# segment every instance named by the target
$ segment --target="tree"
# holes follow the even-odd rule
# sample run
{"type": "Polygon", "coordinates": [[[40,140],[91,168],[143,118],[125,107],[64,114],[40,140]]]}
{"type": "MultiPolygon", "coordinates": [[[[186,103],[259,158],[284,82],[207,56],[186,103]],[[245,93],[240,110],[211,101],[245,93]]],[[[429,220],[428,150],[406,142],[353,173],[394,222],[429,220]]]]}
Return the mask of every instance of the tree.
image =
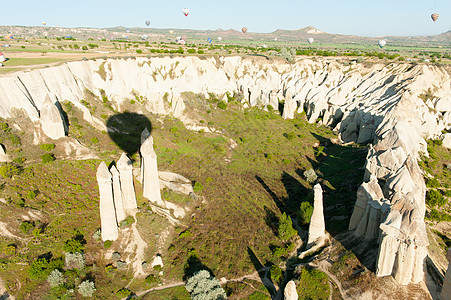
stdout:
{"type": "Polygon", "coordinates": [[[94,282],[87,280],[85,281],[83,281],[78,287],[78,293],[85,297],[92,297],[93,294],[96,290],[94,283],[94,282]]]}
{"type": "Polygon", "coordinates": [[[47,280],[52,288],[56,287],[63,284],[64,282],[64,277],[62,273],[57,269],[54,269],[47,278],[47,280]]]}
{"type": "Polygon", "coordinates": [[[219,283],[219,281],[206,270],[202,270],[197,272],[191,277],[186,281],[185,287],[190,294],[192,300],[220,300],[227,299],[226,293],[219,283]]]}
{"type": "Polygon", "coordinates": [[[75,252],[77,253],[66,253],[65,258],[65,264],[66,268],[71,269],[77,269],[81,270],[84,269],[85,265],[85,262],[83,254],[79,252],[75,252]]]}
{"type": "Polygon", "coordinates": [[[292,222],[291,217],[290,217],[285,213],[283,213],[282,216],[279,221],[279,227],[278,229],[279,237],[282,241],[286,242],[290,240],[297,232],[292,226],[292,222]]]}
{"type": "Polygon", "coordinates": [[[298,224],[306,224],[310,223],[310,220],[313,212],[313,208],[309,201],[305,201],[301,203],[299,212],[298,213],[298,224]]]}

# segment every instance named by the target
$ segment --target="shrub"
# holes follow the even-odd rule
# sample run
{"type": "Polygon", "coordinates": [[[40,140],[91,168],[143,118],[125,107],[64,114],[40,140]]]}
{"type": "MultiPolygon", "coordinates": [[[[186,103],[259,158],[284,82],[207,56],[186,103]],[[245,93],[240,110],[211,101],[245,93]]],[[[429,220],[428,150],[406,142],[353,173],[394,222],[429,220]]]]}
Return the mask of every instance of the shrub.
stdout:
{"type": "Polygon", "coordinates": [[[290,132],[288,133],[284,133],[283,136],[289,140],[292,140],[296,137],[296,133],[294,132],[290,132]]]}
{"type": "Polygon", "coordinates": [[[85,265],[85,260],[83,254],[79,252],[75,252],[77,253],[66,253],[65,258],[65,265],[67,269],[77,269],[81,270],[84,269],[85,265]]]}
{"type": "Polygon", "coordinates": [[[278,229],[279,237],[282,241],[286,242],[291,239],[291,238],[297,234],[297,232],[292,226],[292,221],[290,216],[289,216],[284,212],[279,220],[279,225],[278,229]]]}
{"type": "Polygon", "coordinates": [[[192,300],[198,300],[209,299],[216,300],[221,300],[227,298],[226,294],[224,290],[221,286],[218,280],[214,277],[206,270],[202,270],[197,272],[191,277],[186,281],[185,287],[190,294],[192,300]]]}
{"type": "Polygon", "coordinates": [[[30,230],[34,228],[34,224],[28,221],[25,221],[20,224],[19,229],[20,229],[22,233],[27,234],[31,231],[30,230]]]}
{"type": "Polygon", "coordinates": [[[273,282],[277,283],[281,282],[282,276],[282,270],[279,266],[275,265],[272,265],[270,269],[270,277],[273,281],[273,282]]]}
{"type": "Polygon", "coordinates": [[[12,164],[8,163],[0,167],[0,176],[2,176],[4,178],[10,178],[15,175],[17,175],[19,174],[21,170],[20,167],[14,164],[12,164]]]}
{"type": "Polygon", "coordinates": [[[202,191],[204,187],[203,186],[200,182],[195,182],[195,183],[193,187],[194,192],[200,192],[202,191]]]}
{"type": "Polygon", "coordinates": [[[227,103],[223,101],[220,101],[218,104],[218,108],[222,109],[223,110],[227,109],[227,103]]]}
{"type": "Polygon", "coordinates": [[[134,217],[132,216],[128,216],[125,220],[121,221],[120,226],[120,228],[124,228],[134,223],[135,221],[134,217]]]}
{"type": "Polygon", "coordinates": [[[54,155],[51,153],[45,153],[45,154],[41,156],[42,163],[48,163],[54,161],[55,159],[54,155]]]}
{"type": "Polygon", "coordinates": [[[99,141],[97,137],[93,137],[92,139],[91,137],[91,142],[92,144],[96,144],[100,142],[99,141]]]}
{"type": "Polygon", "coordinates": [[[83,239],[85,238],[81,235],[78,235],[73,238],[69,240],[66,241],[63,247],[63,251],[67,252],[68,253],[82,253],[84,249],[84,244],[87,242],[83,239]]]}
{"type": "Polygon", "coordinates": [[[117,296],[122,299],[124,298],[128,298],[132,293],[131,291],[126,288],[122,288],[116,292],[116,296],[117,296]]]}
{"type": "Polygon", "coordinates": [[[49,143],[51,144],[42,144],[41,143],[40,148],[43,150],[48,152],[53,150],[55,148],[55,144],[53,143],[49,143]]]}
{"type": "Polygon", "coordinates": [[[327,275],[324,273],[315,269],[310,268],[306,267],[307,268],[302,268],[301,272],[300,281],[297,287],[297,292],[301,299],[328,299],[330,292],[327,275]]]}
{"type": "Polygon", "coordinates": [[[303,174],[305,178],[310,184],[314,183],[317,179],[317,176],[315,172],[311,167],[310,169],[306,170],[303,174]]]}
{"type": "Polygon", "coordinates": [[[35,199],[37,195],[36,191],[28,191],[27,196],[27,198],[31,200],[35,199]]]}
{"type": "Polygon", "coordinates": [[[426,192],[426,201],[429,206],[434,207],[438,205],[440,207],[444,206],[447,202],[447,201],[444,197],[439,190],[433,189],[426,192]]]}
{"type": "Polygon", "coordinates": [[[191,54],[196,53],[196,50],[191,48],[192,49],[187,49],[187,52],[191,54]]]}
{"type": "Polygon", "coordinates": [[[58,269],[54,269],[47,278],[47,281],[50,285],[53,288],[63,284],[65,280],[63,275],[58,269]]]}
{"type": "Polygon", "coordinates": [[[45,258],[40,258],[35,261],[31,263],[30,267],[28,270],[29,275],[31,279],[40,280],[46,278],[52,270],[56,269],[60,269],[63,267],[63,263],[61,259],[54,259],[50,260],[50,261],[45,258]]]}
{"type": "Polygon", "coordinates": [[[96,290],[94,283],[94,282],[87,280],[85,281],[83,281],[78,287],[78,293],[85,297],[92,297],[93,294],[96,290]]]}
{"type": "Polygon", "coordinates": [[[140,49],[136,49],[136,53],[138,54],[142,54],[142,50],[140,49]]]}
{"type": "Polygon", "coordinates": [[[88,50],[88,47],[86,46],[82,46],[82,50],[84,51],[88,50]]]}
{"type": "Polygon", "coordinates": [[[305,201],[301,203],[300,208],[298,215],[298,224],[306,224],[310,223],[310,220],[313,212],[313,208],[309,201],[305,201]]]}
{"type": "Polygon", "coordinates": [[[127,267],[127,263],[123,261],[120,261],[120,260],[116,262],[116,265],[118,269],[122,269],[127,267]]]}
{"type": "Polygon", "coordinates": [[[156,276],[152,274],[148,276],[147,276],[145,280],[145,282],[149,284],[150,285],[152,285],[160,283],[160,281],[159,277],[156,276]]]}
{"type": "Polygon", "coordinates": [[[112,245],[112,241],[108,240],[104,242],[104,247],[105,249],[109,249],[112,245]]]}
{"type": "Polygon", "coordinates": [[[92,234],[92,238],[96,241],[99,241],[101,237],[101,231],[102,230],[98,229],[92,234]]]}

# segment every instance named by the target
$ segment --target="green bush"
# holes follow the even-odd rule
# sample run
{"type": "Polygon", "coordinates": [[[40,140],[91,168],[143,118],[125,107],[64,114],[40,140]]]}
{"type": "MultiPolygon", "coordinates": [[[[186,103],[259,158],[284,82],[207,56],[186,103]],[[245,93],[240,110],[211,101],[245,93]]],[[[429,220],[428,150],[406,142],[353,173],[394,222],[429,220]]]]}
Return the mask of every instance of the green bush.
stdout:
{"type": "Polygon", "coordinates": [[[92,139],[91,137],[91,143],[94,144],[98,144],[99,142],[98,138],[97,137],[93,137],[92,139]]]}
{"type": "Polygon", "coordinates": [[[15,164],[8,163],[0,167],[0,176],[2,176],[4,178],[11,178],[12,176],[20,174],[21,170],[20,167],[15,164]]]}
{"type": "Polygon", "coordinates": [[[40,258],[35,261],[31,263],[30,267],[28,270],[29,275],[31,279],[40,280],[44,279],[45,278],[49,275],[52,270],[57,269],[62,269],[63,265],[63,263],[62,259],[54,259],[50,260],[50,261],[45,258],[40,258]]]}
{"type": "Polygon", "coordinates": [[[41,143],[40,148],[43,150],[48,152],[53,150],[55,148],[55,144],[53,143],[49,143],[51,144],[42,144],[41,143]]]}
{"type": "Polygon", "coordinates": [[[313,208],[309,201],[305,201],[301,203],[300,208],[298,215],[298,224],[306,224],[310,223],[310,220],[313,212],[313,208]]]}
{"type": "Polygon", "coordinates": [[[128,298],[132,293],[131,291],[126,288],[122,288],[115,293],[115,294],[118,298],[122,299],[124,298],[128,298]]]}
{"type": "Polygon", "coordinates": [[[145,282],[149,284],[150,285],[152,285],[157,284],[161,282],[160,278],[152,274],[150,275],[145,278],[145,282]]]}
{"type": "Polygon", "coordinates": [[[329,299],[330,292],[327,275],[324,273],[315,269],[307,267],[303,267],[301,271],[300,277],[300,281],[296,288],[298,293],[299,299],[329,299]]]}
{"type": "Polygon", "coordinates": [[[426,192],[426,202],[429,206],[433,207],[437,206],[439,207],[443,207],[447,202],[447,201],[440,191],[435,189],[433,189],[426,192]]]}
{"type": "Polygon", "coordinates": [[[192,54],[196,53],[196,50],[191,48],[192,49],[187,49],[187,53],[192,54]]]}
{"type": "Polygon", "coordinates": [[[224,290],[221,286],[218,280],[214,277],[206,270],[202,270],[197,272],[186,281],[185,287],[190,294],[192,300],[199,300],[208,299],[221,300],[227,298],[226,294],[224,290]]]}
{"type": "Polygon", "coordinates": [[[289,216],[284,212],[279,220],[279,225],[278,229],[279,237],[282,241],[286,242],[290,240],[291,238],[297,234],[297,232],[292,226],[292,221],[290,216],[289,216]]]}
{"type": "Polygon", "coordinates": [[[296,137],[296,133],[294,132],[290,132],[288,133],[284,133],[283,136],[289,140],[292,140],[296,137]]]}
{"type": "Polygon", "coordinates": [[[138,54],[142,54],[142,50],[140,49],[136,49],[136,53],[138,54]]]}
{"type": "Polygon", "coordinates": [[[272,265],[270,269],[270,277],[274,283],[280,284],[282,277],[282,269],[278,266],[276,265],[272,265]]]}
{"type": "Polygon", "coordinates": [[[34,224],[33,223],[28,221],[25,221],[20,224],[19,228],[22,233],[27,234],[31,231],[30,230],[34,228],[34,224]]]}
{"type": "Polygon", "coordinates": [[[45,154],[41,156],[42,163],[48,163],[54,161],[55,159],[54,155],[51,153],[45,153],[45,154]]]}
{"type": "Polygon", "coordinates": [[[202,191],[204,187],[203,186],[200,182],[195,182],[195,183],[193,187],[194,192],[200,192],[202,191]]]}
{"type": "Polygon", "coordinates": [[[94,282],[87,280],[85,281],[83,281],[78,287],[78,293],[85,297],[92,297],[92,296],[96,290],[94,283],[94,282]]]}
{"type": "Polygon", "coordinates": [[[66,241],[63,247],[63,251],[69,253],[82,253],[84,249],[84,244],[86,243],[82,235],[77,235],[77,236],[66,241]]]}
{"type": "Polygon", "coordinates": [[[112,245],[113,242],[109,240],[108,240],[104,242],[104,247],[105,249],[109,249],[112,245]]]}
{"type": "Polygon", "coordinates": [[[310,169],[306,170],[303,174],[305,178],[310,184],[314,183],[317,179],[317,176],[315,172],[311,167],[310,169]]]}
{"type": "Polygon", "coordinates": [[[28,191],[27,196],[27,198],[31,200],[35,199],[37,195],[36,191],[28,191]]]}
{"type": "Polygon", "coordinates": [[[52,288],[54,288],[63,284],[65,280],[63,275],[58,269],[54,269],[47,278],[47,282],[49,283],[52,288]]]}
{"type": "Polygon", "coordinates": [[[227,103],[223,101],[220,101],[218,104],[218,108],[222,109],[223,110],[227,109],[227,103]]]}
{"type": "Polygon", "coordinates": [[[127,227],[135,222],[135,220],[133,216],[127,216],[125,220],[121,221],[120,226],[120,228],[124,228],[127,227]]]}

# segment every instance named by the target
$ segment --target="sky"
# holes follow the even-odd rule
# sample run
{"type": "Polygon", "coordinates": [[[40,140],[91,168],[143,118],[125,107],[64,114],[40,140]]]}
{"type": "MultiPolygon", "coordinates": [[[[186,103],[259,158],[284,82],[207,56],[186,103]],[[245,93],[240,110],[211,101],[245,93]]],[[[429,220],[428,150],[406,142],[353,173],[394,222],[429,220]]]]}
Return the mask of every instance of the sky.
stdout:
{"type": "Polygon", "coordinates": [[[451,30],[451,0],[371,0],[308,0],[275,0],[271,1],[263,0],[212,0],[206,1],[202,0],[182,1],[161,0],[157,1],[151,0],[79,0],[75,1],[25,0],[8,1],[0,17],[0,25],[12,25],[39,26],[44,20],[48,26],[73,27],[87,27],[102,28],[119,26],[130,27],[146,27],[144,22],[148,19],[151,23],[149,28],[170,28],[206,30],[231,29],[239,30],[245,25],[250,32],[272,32],[278,29],[292,30],[312,26],[329,33],[378,37],[390,35],[414,36],[439,34],[451,30]],[[434,23],[429,16],[436,12],[440,14],[439,19],[434,23]],[[181,11],[186,7],[190,9],[189,17],[185,17],[181,11]]]}

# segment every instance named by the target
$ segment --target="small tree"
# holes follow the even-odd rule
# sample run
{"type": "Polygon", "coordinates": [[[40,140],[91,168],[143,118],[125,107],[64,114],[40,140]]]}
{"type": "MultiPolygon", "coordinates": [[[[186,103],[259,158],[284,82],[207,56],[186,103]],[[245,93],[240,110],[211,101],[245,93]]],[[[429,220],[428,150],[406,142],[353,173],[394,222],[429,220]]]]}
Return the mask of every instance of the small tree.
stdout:
{"type": "Polygon", "coordinates": [[[309,201],[305,201],[301,203],[300,208],[298,215],[298,224],[306,224],[310,223],[310,220],[313,212],[313,208],[309,201]]]}
{"type": "Polygon", "coordinates": [[[62,273],[57,269],[54,269],[47,278],[47,280],[51,287],[53,288],[63,284],[64,282],[64,277],[62,273]]]}
{"type": "Polygon", "coordinates": [[[94,282],[87,280],[85,281],[83,281],[78,287],[78,293],[85,297],[92,297],[93,294],[96,290],[94,283],[94,282]]]}
{"type": "Polygon", "coordinates": [[[305,178],[310,184],[314,183],[317,179],[317,176],[315,172],[311,167],[310,169],[306,170],[303,174],[305,178]]]}
{"type": "Polygon", "coordinates": [[[214,277],[206,270],[202,270],[197,272],[191,277],[186,281],[185,287],[190,294],[192,300],[205,300],[207,299],[212,300],[219,300],[228,299],[224,290],[221,286],[218,280],[214,277]]]}
{"type": "Polygon", "coordinates": [[[278,229],[279,237],[282,241],[286,242],[290,240],[297,232],[292,226],[292,222],[291,217],[290,217],[285,213],[283,213],[282,216],[279,221],[279,227],[278,229]]]}
{"type": "Polygon", "coordinates": [[[65,264],[66,268],[71,269],[77,269],[81,270],[84,269],[85,265],[85,262],[83,254],[79,252],[75,252],[77,253],[66,253],[65,258],[65,264]]]}

